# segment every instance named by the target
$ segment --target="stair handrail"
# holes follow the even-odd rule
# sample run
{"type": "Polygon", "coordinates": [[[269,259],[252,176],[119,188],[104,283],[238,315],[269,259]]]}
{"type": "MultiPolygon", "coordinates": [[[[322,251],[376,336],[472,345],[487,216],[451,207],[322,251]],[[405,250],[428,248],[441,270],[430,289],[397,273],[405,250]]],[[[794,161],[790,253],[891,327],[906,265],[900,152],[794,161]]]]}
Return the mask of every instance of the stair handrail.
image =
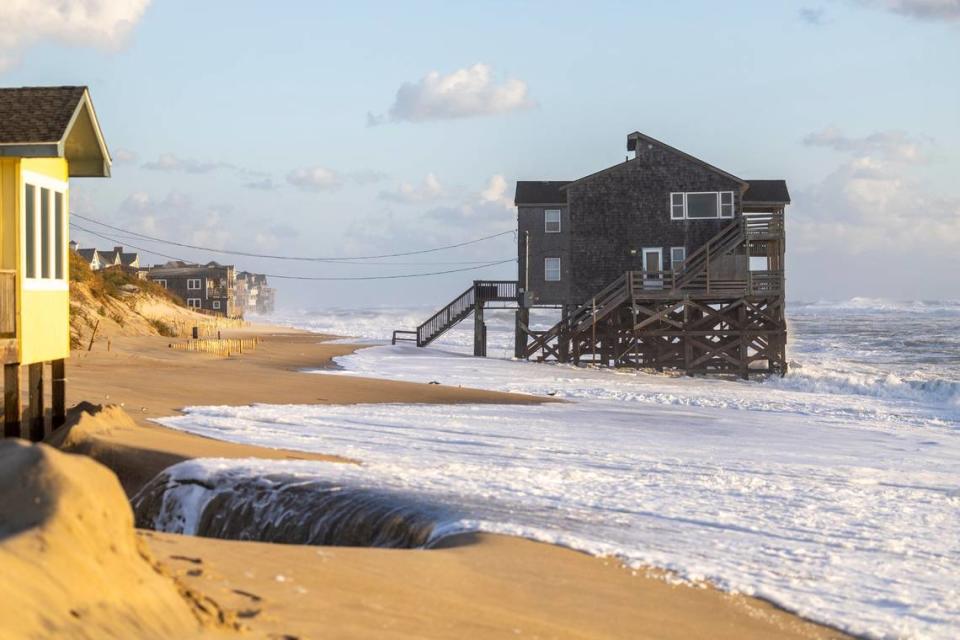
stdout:
{"type": "Polygon", "coordinates": [[[417,327],[418,345],[424,346],[443,333],[461,319],[460,315],[472,310],[474,304],[475,284],[438,311],[427,320],[417,327]],[[427,334],[428,327],[435,329],[427,334]],[[443,322],[437,322],[443,316],[445,316],[443,322]],[[454,308],[458,308],[451,316],[451,312],[454,308]]]}

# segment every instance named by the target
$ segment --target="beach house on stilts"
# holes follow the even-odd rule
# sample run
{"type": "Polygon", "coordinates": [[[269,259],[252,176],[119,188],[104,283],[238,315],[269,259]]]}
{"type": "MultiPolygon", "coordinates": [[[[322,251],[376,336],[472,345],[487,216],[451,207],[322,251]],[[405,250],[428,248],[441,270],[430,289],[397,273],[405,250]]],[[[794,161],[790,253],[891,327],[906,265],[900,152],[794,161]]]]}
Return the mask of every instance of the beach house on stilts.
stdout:
{"type": "Polygon", "coordinates": [[[44,389],[45,363],[49,363],[52,398],[52,426],[57,427],[65,418],[65,361],[70,352],[69,307],[69,179],[77,177],[109,177],[111,160],[86,86],[0,88],[0,354],[4,368],[4,437],[28,436],[35,441],[45,437],[44,389]],[[21,368],[27,369],[27,411],[22,417],[21,368]]]}
{"type": "Polygon", "coordinates": [[[623,162],[573,181],[518,181],[515,200],[518,211],[518,280],[478,282],[414,331],[395,334],[424,346],[472,313],[475,317],[475,355],[485,355],[484,305],[512,301],[516,306],[516,357],[591,364],[684,370],[688,373],[730,373],[746,377],[752,372],[785,373],[787,368],[784,305],[785,208],[791,200],[784,180],[745,180],[637,131],[627,136],[627,150],[634,154],[623,162]],[[530,310],[540,308],[557,308],[561,319],[551,327],[539,331],[530,327],[530,310]]]}

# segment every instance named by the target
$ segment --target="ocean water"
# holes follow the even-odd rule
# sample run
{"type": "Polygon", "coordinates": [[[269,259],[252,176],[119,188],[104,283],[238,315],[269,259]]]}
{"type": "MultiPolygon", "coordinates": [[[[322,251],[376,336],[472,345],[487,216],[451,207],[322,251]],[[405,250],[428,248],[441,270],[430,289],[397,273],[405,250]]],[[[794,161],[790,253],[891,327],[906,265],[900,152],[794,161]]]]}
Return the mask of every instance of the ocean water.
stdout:
{"type": "MultiPolygon", "coordinates": [[[[512,314],[490,314],[491,359],[466,356],[473,338],[468,326],[452,332],[431,348],[378,344],[395,328],[410,328],[433,312],[429,309],[346,311],[289,315],[287,323],[324,332],[362,335],[372,346],[337,359],[338,368],[303,375],[368,376],[547,395],[567,402],[538,405],[408,405],[192,407],[184,415],[160,421],[171,427],[226,440],[343,454],[363,461],[363,467],[307,462],[200,460],[176,466],[151,524],[162,529],[195,533],[205,506],[253,478],[279,477],[276,488],[321,481],[364,495],[388,495],[400,503],[428,505],[434,521],[431,539],[466,529],[515,534],[616,558],[634,567],[650,565],[672,569],[680,580],[708,580],[726,589],[762,596],[792,611],[868,637],[951,638],[960,636],[960,354],[954,332],[960,328],[960,302],[893,302],[859,299],[836,303],[819,302],[789,305],[791,371],[786,377],[747,381],[698,378],[511,361],[512,314]]],[[[257,495],[265,520],[289,522],[291,500],[264,501],[257,495]]]]}

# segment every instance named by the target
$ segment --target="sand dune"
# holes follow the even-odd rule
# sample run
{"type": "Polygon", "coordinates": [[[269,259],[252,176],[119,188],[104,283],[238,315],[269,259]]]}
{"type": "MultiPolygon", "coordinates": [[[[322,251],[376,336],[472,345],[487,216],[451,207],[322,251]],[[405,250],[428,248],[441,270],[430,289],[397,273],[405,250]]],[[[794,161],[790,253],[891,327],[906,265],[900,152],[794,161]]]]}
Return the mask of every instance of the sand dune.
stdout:
{"type": "Polygon", "coordinates": [[[214,604],[165,574],[133,527],[133,515],[114,473],[88,458],[61,453],[46,445],[31,445],[18,441],[0,441],[0,619],[4,638],[185,638],[230,627],[214,604]]]}

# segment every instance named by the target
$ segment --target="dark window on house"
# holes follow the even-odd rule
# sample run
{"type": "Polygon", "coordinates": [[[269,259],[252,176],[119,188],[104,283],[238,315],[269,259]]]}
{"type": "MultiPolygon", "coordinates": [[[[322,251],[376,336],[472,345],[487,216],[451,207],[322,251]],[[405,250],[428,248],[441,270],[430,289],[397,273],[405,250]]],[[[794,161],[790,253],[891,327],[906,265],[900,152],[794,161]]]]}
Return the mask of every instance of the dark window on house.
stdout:
{"type": "Polygon", "coordinates": [[[561,259],[558,257],[546,257],[544,260],[544,277],[545,281],[561,281],[561,259]]]}
{"type": "Polygon", "coordinates": [[[684,193],[671,193],[671,219],[684,219],[685,215],[684,197],[684,193]]]}
{"type": "Polygon", "coordinates": [[[201,279],[187,279],[187,290],[201,290],[201,279]]]}
{"type": "Polygon", "coordinates": [[[36,213],[35,208],[36,204],[36,187],[28,183],[25,187],[25,245],[24,249],[25,263],[25,276],[28,278],[36,278],[36,255],[35,251],[36,239],[36,213]]]}
{"type": "Polygon", "coordinates": [[[64,242],[64,226],[63,193],[55,192],[54,223],[54,235],[55,239],[54,244],[55,278],[59,280],[64,279],[64,253],[66,250],[66,246],[64,242]]]}
{"type": "Polygon", "coordinates": [[[676,220],[685,219],[703,219],[730,218],[734,217],[734,197],[733,192],[728,191],[724,192],[704,192],[670,193],[670,218],[676,220]]]}
{"type": "Polygon", "coordinates": [[[559,233],[561,230],[561,211],[558,209],[546,209],[544,212],[544,220],[545,232],[550,233],[559,233]]]}
{"type": "Polygon", "coordinates": [[[671,269],[675,272],[681,269],[682,265],[686,258],[686,252],[685,247],[671,247],[671,269]]]}
{"type": "Polygon", "coordinates": [[[49,189],[41,188],[40,193],[40,246],[41,278],[51,278],[50,267],[51,240],[50,235],[50,193],[49,189]]]}
{"type": "Polygon", "coordinates": [[[718,193],[690,193],[686,194],[686,217],[691,219],[712,218],[718,217],[718,193]]]}
{"type": "Polygon", "coordinates": [[[734,214],[733,192],[720,192],[720,218],[732,218],[734,214]]]}

